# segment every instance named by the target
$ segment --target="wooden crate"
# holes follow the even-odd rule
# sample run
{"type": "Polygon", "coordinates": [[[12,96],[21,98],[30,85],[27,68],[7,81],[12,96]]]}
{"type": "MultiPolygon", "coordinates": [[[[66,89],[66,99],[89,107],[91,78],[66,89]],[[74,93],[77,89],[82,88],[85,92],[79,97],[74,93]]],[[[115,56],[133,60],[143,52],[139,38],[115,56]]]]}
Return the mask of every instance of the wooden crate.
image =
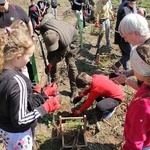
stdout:
{"type": "Polygon", "coordinates": [[[86,137],[85,132],[86,134],[86,123],[87,125],[86,115],[83,116],[85,117],[61,117],[60,115],[59,119],[60,127],[59,125],[60,129],[60,134],[62,141],[62,148],[60,149],[67,149],[71,148],[70,149],[74,148],[79,149],[85,148],[89,145],[87,145],[86,137]],[[67,120],[79,120],[83,123],[82,125],[78,125],[76,124],[73,126],[67,127],[67,130],[65,126],[67,120]]]}

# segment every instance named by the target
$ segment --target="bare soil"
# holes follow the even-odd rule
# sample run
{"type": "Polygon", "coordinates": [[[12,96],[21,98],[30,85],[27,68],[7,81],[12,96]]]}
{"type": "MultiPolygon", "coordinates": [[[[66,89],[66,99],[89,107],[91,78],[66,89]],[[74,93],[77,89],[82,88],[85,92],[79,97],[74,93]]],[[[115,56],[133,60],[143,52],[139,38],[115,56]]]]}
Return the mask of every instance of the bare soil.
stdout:
{"type": "MultiPolygon", "coordinates": [[[[122,86],[126,94],[126,99],[121,105],[117,107],[116,111],[112,117],[108,119],[104,119],[96,123],[93,117],[93,109],[92,107],[88,109],[85,113],[87,117],[87,122],[85,136],[85,142],[82,134],[81,138],[77,138],[82,140],[82,145],[86,145],[86,148],[78,146],[76,147],[75,145],[77,134],[78,127],[74,127],[76,131],[70,127],[70,124],[67,128],[67,132],[64,128],[64,136],[60,137],[60,127],[59,116],[66,117],[72,117],[72,109],[79,106],[75,106],[70,103],[70,89],[66,66],[64,62],[62,62],[62,66],[61,75],[58,82],[58,88],[61,95],[61,106],[59,110],[54,113],[55,123],[52,120],[53,116],[50,114],[46,116],[42,119],[40,119],[36,129],[35,149],[42,150],[54,150],[65,149],[64,146],[73,145],[68,149],[102,150],[117,150],[121,149],[122,144],[124,140],[123,137],[123,125],[126,111],[126,107],[132,96],[134,91],[130,87],[122,86]],[[62,140],[65,139],[65,144],[63,145],[62,140]],[[98,132],[98,127],[100,128],[98,132]]],[[[83,46],[84,48],[80,50],[76,57],[76,64],[79,72],[84,71],[90,74],[97,73],[101,73],[107,75],[112,71],[110,67],[112,64],[120,58],[120,52],[118,47],[113,44],[113,39],[115,21],[111,21],[111,38],[112,48],[110,52],[108,51],[107,47],[103,46],[101,50],[101,58],[100,63],[101,64],[97,65],[97,59],[95,59],[96,49],[95,45],[97,40],[97,35],[91,35],[91,31],[94,25],[93,23],[87,23],[87,28],[83,29],[83,46]],[[110,53],[112,57],[106,54],[110,53]]],[[[61,19],[74,25],[75,23],[75,18],[70,8],[70,4],[64,2],[63,4],[58,7],[58,18],[56,19],[61,19]]],[[[45,84],[47,76],[44,73],[44,66],[42,58],[39,51],[36,57],[37,59],[37,65],[41,84],[45,84]]],[[[103,38],[101,46],[105,44],[105,38],[103,38]]],[[[93,103],[93,108],[95,105],[93,103]]]]}
{"type": "MultiPolygon", "coordinates": [[[[117,107],[116,111],[112,117],[108,119],[104,119],[96,123],[93,117],[93,109],[91,106],[85,113],[87,119],[86,130],[84,134],[83,129],[78,130],[78,126],[82,127],[83,125],[76,125],[78,123],[71,120],[68,127],[63,127],[63,132],[61,131],[59,119],[60,116],[65,117],[72,117],[72,111],[76,106],[70,103],[70,89],[66,66],[64,62],[62,62],[62,68],[60,77],[58,83],[58,89],[61,95],[61,106],[59,110],[54,112],[53,114],[49,114],[44,117],[39,119],[37,124],[35,137],[34,148],[36,150],[56,150],[65,149],[62,144],[62,140],[65,139],[65,145],[70,145],[71,142],[72,148],[68,149],[77,150],[83,149],[88,150],[120,150],[123,142],[123,126],[127,104],[128,104],[134,92],[131,88],[127,86],[123,86],[126,96],[125,100],[122,104],[117,107]],[[80,134],[78,138],[80,145],[86,145],[86,148],[79,146],[76,147],[76,137],[80,134]],[[65,133],[65,137],[61,136],[60,137],[61,133],[65,133]],[[71,124],[76,126],[72,129],[71,124]],[[98,125],[99,125],[100,130],[97,129],[98,125]],[[84,136],[85,134],[85,142],[83,136],[84,136]]],[[[95,59],[96,49],[95,44],[96,46],[97,36],[95,35],[90,35],[91,31],[93,28],[94,24],[90,23],[87,23],[87,28],[83,29],[83,46],[84,48],[80,50],[76,57],[76,64],[79,72],[85,71],[90,74],[97,73],[101,73],[107,75],[112,71],[110,67],[116,61],[120,58],[120,52],[118,47],[113,44],[114,34],[114,29],[115,21],[111,21],[111,38],[112,48],[110,52],[111,56],[110,58],[105,52],[108,49],[105,46],[101,49],[105,51],[104,52],[101,56],[100,64],[97,64],[97,59],[95,59]]],[[[37,37],[36,38],[36,49],[35,54],[38,73],[40,83],[44,86],[47,82],[47,77],[44,71],[44,65],[39,44],[37,37]]],[[[63,1],[63,3],[58,6],[58,18],[74,25],[75,23],[75,18],[70,8],[70,3],[67,1],[63,1]]],[[[101,46],[105,44],[105,38],[103,38],[101,46]]],[[[0,149],[3,149],[2,143],[0,149]]],[[[79,124],[84,122],[81,120],[79,124]]],[[[64,124],[68,122],[63,122],[64,124]]],[[[93,107],[95,106],[93,103],[93,107]]]]}

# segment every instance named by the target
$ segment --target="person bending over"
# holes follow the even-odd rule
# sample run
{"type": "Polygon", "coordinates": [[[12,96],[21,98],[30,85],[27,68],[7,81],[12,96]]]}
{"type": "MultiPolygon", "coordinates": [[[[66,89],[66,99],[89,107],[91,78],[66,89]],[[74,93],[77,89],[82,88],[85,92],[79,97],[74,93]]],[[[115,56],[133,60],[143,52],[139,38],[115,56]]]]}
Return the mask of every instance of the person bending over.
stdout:
{"type": "Polygon", "coordinates": [[[75,110],[73,113],[74,116],[78,116],[81,114],[92,105],[95,100],[97,101],[96,108],[98,109],[99,113],[100,116],[104,118],[108,118],[108,116],[110,117],[114,111],[115,108],[123,101],[124,97],[124,93],[120,85],[115,84],[114,82],[109,79],[109,77],[102,75],[95,74],[91,76],[87,74],[84,72],[83,72],[79,74],[76,79],[76,84],[78,88],[84,88],[84,89],[81,93],[81,94],[74,98],[73,103],[75,104],[81,100],[84,96],[88,94],[88,98],[80,108],[79,110],[75,110]]]}

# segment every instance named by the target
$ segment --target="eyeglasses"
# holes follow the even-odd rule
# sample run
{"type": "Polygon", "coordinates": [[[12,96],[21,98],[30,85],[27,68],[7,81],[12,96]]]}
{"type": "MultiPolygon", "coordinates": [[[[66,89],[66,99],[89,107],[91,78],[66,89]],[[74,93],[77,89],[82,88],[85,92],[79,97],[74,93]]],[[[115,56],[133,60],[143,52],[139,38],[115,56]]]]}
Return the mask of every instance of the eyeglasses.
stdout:
{"type": "Polygon", "coordinates": [[[0,6],[4,6],[6,4],[4,3],[2,4],[0,4],[0,6]]]}

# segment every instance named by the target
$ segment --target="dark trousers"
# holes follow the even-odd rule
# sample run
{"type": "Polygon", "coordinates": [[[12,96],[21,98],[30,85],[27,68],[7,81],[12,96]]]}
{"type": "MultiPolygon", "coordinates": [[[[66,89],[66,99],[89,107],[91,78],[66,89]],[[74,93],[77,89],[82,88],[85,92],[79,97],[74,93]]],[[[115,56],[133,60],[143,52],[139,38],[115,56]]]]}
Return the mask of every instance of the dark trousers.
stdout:
{"type": "MultiPolygon", "coordinates": [[[[65,57],[65,61],[67,66],[68,75],[70,83],[71,91],[72,92],[77,88],[76,86],[76,82],[75,82],[77,74],[78,74],[78,72],[75,62],[75,55],[73,54],[74,53],[68,52],[65,57]]],[[[53,66],[51,72],[52,82],[57,79],[58,79],[61,74],[61,71],[60,71],[62,67],[62,62],[60,62],[53,66]]]]}
{"type": "Polygon", "coordinates": [[[118,44],[119,48],[120,48],[122,55],[119,61],[115,63],[115,66],[118,68],[122,65],[125,70],[129,69],[129,65],[130,53],[132,49],[132,45],[130,43],[126,42],[124,43],[122,43],[118,44]]]}
{"type": "Polygon", "coordinates": [[[101,115],[105,113],[109,113],[110,112],[117,106],[121,103],[121,101],[117,99],[111,98],[104,98],[100,97],[96,99],[97,103],[96,107],[98,111],[99,111],[101,115]]]}

